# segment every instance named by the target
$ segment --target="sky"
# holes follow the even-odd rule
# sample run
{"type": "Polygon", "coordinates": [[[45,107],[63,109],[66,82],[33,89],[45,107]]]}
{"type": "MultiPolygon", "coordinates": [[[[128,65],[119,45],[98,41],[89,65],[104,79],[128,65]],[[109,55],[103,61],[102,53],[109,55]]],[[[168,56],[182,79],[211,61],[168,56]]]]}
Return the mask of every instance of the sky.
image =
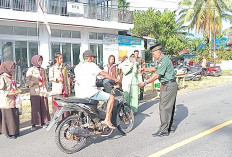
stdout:
{"type": "Polygon", "coordinates": [[[151,7],[158,10],[165,10],[163,9],[167,8],[171,10],[176,10],[178,7],[178,5],[181,0],[127,0],[127,2],[130,2],[130,6],[131,10],[145,10],[149,7],[151,7]]]}
{"type": "MultiPolygon", "coordinates": [[[[178,9],[178,5],[181,0],[127,0],[127,2],[130,2],[130,9],[133,10],[146,10],[151,7],[154,9],[163,11],[164,9],[168,9],[173,11],[178,9]]],[[[228,22],[223,21],[223,26],[222,30],[223,30],[230,27],[232,25],[228,22]]],[[[202,37],[202,34],[195,34],[195,32],[194,30],[190,32],[196,35],[194,36],[197,37],[202,37]]]]}

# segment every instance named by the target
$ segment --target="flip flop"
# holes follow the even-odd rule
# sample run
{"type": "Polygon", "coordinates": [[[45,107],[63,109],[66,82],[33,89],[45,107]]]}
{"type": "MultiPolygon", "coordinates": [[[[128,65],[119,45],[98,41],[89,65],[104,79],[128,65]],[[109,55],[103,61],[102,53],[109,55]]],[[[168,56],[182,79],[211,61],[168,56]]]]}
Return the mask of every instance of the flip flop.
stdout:
{"type": "Polygon", "coordinates": [[[115,129],[115,128],[112,123],[104,121],[100,122],[104,125],[105,125],[111,129],[115,129]]]}

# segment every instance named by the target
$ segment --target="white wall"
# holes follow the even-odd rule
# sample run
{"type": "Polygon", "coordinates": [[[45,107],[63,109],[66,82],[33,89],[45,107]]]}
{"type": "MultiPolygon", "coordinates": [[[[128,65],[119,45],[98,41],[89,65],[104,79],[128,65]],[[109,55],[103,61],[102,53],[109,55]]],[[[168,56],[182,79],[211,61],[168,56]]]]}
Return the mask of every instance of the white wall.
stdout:
{"type": "Polygon", "coordinates": [[[43,56],[43,62],[42,67],[46,68],[48,64],[50,56],[50,47],[48,43],[49,43],[50,38],[47,32],[47,28],[43,25],[40,25],[39,28],[39,44],[38,48],[39,46],[38,54],[43,56]]]}
{"type": "Polygon", "coordinates": [[[220,64],[216,64],[220,66],[222,70],[232,70],[232,60],[226,60],[222,61],[220,64]]]}
{"type": "MultiPolygon", "coordinates": [[[[135,26],[132,24],[121,23],[114,21],[103,21],[95,19],[89,19],[81,17],[68,17],[56,15],[49,14],[45,14],[46,16],[47,21],[51,24],[64,24],[69,25],[82,27],[97,28],[104,28],[122,30],[129,30],[133,28],[135,26]]],[[[25,21],[35,22],[36,23],[38,21],[42,22],[44,21],[40,14],[37,12],[30,12],[16,11],[9,9],[0,9],[0,19],[10,20],[25,21]]]]}

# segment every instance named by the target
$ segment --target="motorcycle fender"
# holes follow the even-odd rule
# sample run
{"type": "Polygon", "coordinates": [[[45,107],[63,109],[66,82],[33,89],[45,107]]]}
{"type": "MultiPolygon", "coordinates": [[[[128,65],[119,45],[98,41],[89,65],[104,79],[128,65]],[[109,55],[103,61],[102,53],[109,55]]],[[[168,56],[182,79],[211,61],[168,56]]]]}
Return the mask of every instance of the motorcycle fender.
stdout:
{"type": "Polygon", "coordinates": [[[120,109],[123,102],[121,103],[119,103],[117,107],[117,109],[113,110],[112,119],[112,123],[115,127],[116,126],[120,125],[120,119],[118,113],[119,115],[119,109],[120,109]],[[115,113],[115,111],[116,111],[116,112],[115,113]]]}
{"type": "Polygon", "coordinates": [[[61,109],[56,111],[49,124],[47,128],[46,127],[46,131],[50,131],[50,130],[58,121],[60,116],[63,116],[61,115],[65,112],[63,112],[63,108],[61,109]]]}

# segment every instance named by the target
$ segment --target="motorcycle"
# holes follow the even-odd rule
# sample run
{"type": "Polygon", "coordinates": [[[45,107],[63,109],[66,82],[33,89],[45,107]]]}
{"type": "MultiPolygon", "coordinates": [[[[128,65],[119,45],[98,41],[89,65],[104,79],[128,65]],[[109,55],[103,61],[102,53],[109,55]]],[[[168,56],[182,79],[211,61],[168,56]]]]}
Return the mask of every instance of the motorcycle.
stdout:
{"type": "Polygon", "coordinates": [[[201,67],[193,66],[188,66],[187,68],[187,72],[185,78],[186,81],[191,80],[195,81],[199,81],[201,79],[202,75],[201,76],[202,71],[202,68],[201,67]]]}
{"type": "MultiPolygon", "coordinates": [[[[109,128],[101,123],[105,118],[106,112],[106,108],[107,104],[104,102],[102,106],[98,101],[90,99],[81,99],[73,97],[67,98],[55,97],[55,103],[61,107],[55,113],[46,130],[49,131],[56,124],[55,139],[56,144],[60,150],[66,153],[71,154],[77,152],[82,148],[83,148],[86,142],[87,138],[94,136],[108,136],[112,134],[113,130],[109,128]],[[59,118],[63,115],[62,114],[67,111],[71,112],[71,116],[68,117],[59,122],[59,118]]],[[[113,88],[111,92],[115,96],[115,100],[111,119],[112,123],[120,132],[124,134],[129,133],[133,129],[134,121],[134,115],[132,110],[128,104],[124,102],[122,90],[113,88]]]]}
{"type": "Polygon", "coordinates": [[[213,76],[217,77],[222,75],[222,71],[220,67],[221,66],[211,66],[213,67],[208,67],[207,71],[207,75],[209,76],[213,76]]]}
{"type": "Polygon", "coordinates": [[[199,81],[201,79],[202,75],[201,76],[202,72],[202,68],[197,66],[188,66],[180,65],[175,69],[176,75],[181,74],[185,74],[185,80],[187,81],[191,80],[195,81],[199,81]]]}

